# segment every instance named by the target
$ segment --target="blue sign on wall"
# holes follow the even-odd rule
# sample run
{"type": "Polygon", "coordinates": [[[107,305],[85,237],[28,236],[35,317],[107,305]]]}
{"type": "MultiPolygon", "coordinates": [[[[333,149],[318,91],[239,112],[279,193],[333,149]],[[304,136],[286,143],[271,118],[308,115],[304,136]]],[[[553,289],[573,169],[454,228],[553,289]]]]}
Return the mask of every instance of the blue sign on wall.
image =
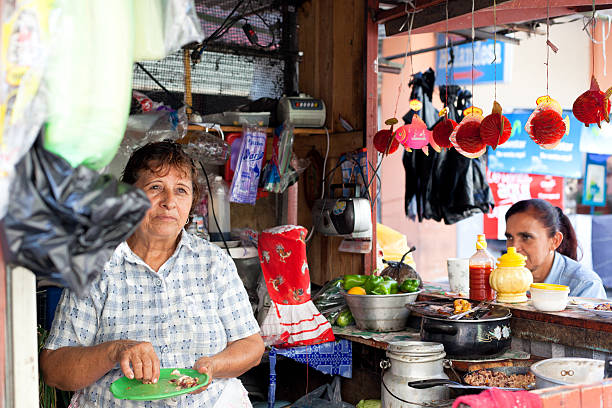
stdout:
{"type": "MultiPolygon", "coordinates": [[[[494,41],[492,40],[478,41],[473,42],[474,52],[474,64],[473,71],[475,84],[493,83],[495,79],[495,73],[498,82],[503,82],[505,78],[504,67],[504,63],[508,58],[507,51],[508,53],[507,45],[501,41],[497,41],[494,46],[494,41]],[[494,47],[496,50],[496,55],[494,55],[494,47]]],[[[449,76],[448,81],[451,84],[465,85],[472,83],[472,43],[452,47],[453,51],[453,64],[447,68],[447,62],[450,58],[450,48],[438,50],[436,54],[436,64],[437,68],[436,85],[442,85],[446,83],[446,72],[449,76]]],[[[446,44],[444,35],[438,35],[437,42],[440,45],[446,44]]]]}
{"type": "Polygon", "coordinates": [[[525,131],[524,127],[532,111],[522,110],[516,111],[505,115],[512,125],[512,133],[510,139],[495,150],[488,149],[488,167],[492,171],[515,173],[529,173],[578,178],[582,177],[582,154],[579,150],[581,127],[585,127],[573,115],[570,111],[563,111],[563,117],[570,116],[570,133],[564,136],[560,144],[554,149],[543,149],[534,142],[525,131]]]}

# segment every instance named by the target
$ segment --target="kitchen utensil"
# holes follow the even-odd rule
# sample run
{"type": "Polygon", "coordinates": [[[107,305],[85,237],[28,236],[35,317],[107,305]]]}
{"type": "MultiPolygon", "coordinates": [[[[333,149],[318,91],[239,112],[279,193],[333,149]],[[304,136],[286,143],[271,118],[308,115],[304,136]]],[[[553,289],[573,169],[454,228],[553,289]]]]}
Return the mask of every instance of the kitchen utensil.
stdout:
{"type": "Polygon", "coordinates": [[[397,331],[405,329],[407,320],[410,314],[410,310],[405,307],[407,304],[415,301],[420,291],[409,293],[401,293],[389,295],[355,295],[349,294],[343,291],[343,294],[359,329],[375,331],[397,331]]]}
{"type": "Polygon", "coordinates": [[[448,399],[449,389],[442,386],[425,389],[415,389],[405,386],[411,381],[432,379],[447,380],[448,376],[444,373],[443,364],[445,354],[443,344],[417,341],[400,341],[390,343],[386,353],[387,358],[382,360],[380,365],[383,370],[381,385],[381,401],[384,408],[404,407],[417,408],[423,404],[448,399]]]}
{"type": "Polygon", "coordinates": [[[198,386],[177,390],[177,385],[169,382],[172,379],[177,379],[180,377],[170,374],[176,369],[170,368],[160,369],[160,376],[157,384],[143,384],[140,380],[130,379],[124,376],[116,380],[111,384],[110,389],[114,396],[119,399],[138,400],[146,401],[163,399],[185,394],[191,392],[208,384],[210,377],[206,374],[200,374],[197,370],[191,369],[178,369],[181,375],[187,375],[198,379],[198,386]]]}
{"type": "MultiPolygon", "coordinates": [[[[447,379],[428,379],[418,381],[408,382],[408,386],[419,389],[423,389],[441,385],[446,385],[448,388],[462,390],[468,390],[476,392],[480,392],[494,387],[487,386],[474,386],[461,383],[447,379]]],[[[529,367],[523,366],[507,366],[503,367],[497,367],[482,369],[483,370],[487,370],[495,372],[501,372],[509,376],[519,374],[523,375],[528,373],[530,371],[529,367]]],[[[500,387],[495,387],[496,388],[509,391],[526,390],[522,388],[500,387]]],[[[476,370],[467,373],[462,377],[462,381],[465,382],[465,377],[482,370],[476,370]]],[[[532,386],[526,389],[532,389],[535,387],[532,386]]]]}
{"type": "Polygon", "coordinates": [[[567,305],[568,301],[569,287],[564,285],[549,284],[543,283],[533,283],[530,287],[532,305],[538,310],[548,312],[563,311],[567,305]]]}
{"type": "Polygon", "coordinates": [[[540,361],[532,365],[530,369],[532,373],[536,376],[536,388],[538,389],[570,384],[588,384],[598,382],[604,380],[604,361],[585,358],[579,358],[566,357],[562,358],[553,358],[540,361]]]}
{"type": "Polygon", "coordinates": [[[423,341],[439,342],[443,344],[446,352],[449,357],[467,359],[500,354],[510,347],[511,341],[511,335],[510,324],[511,314],[509,309],[497,306],[493,306],[484,318],[482,317],[478,320],[451,320],[447,317],[434,317],[426,315],[422,317],[420,333],[423,341]]]}
{"type": "Polygon", "coordinates": [[[473,313],[486,307],[486,305],[479,304],[479,305],[471,309],[461,313],[449,316],[449,320],[458,320],[465,316],[473,313]]]}

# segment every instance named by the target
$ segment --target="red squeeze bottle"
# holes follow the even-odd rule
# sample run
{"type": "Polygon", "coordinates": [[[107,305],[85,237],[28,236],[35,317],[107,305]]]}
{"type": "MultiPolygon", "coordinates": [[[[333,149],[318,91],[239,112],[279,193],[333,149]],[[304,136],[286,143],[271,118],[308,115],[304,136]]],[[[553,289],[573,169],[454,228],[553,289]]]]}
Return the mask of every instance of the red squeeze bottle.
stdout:
{"type": "Polygon", "coordinates": [[[469,260],[470,299],[477,300],[495,300],[495,290],[490,287],[489,278],[491,273],[495,267],[495,258],[486,250],[487,244],[484,234],[479,234],[477,238],[476,247],[476,252],[469,260]]]}

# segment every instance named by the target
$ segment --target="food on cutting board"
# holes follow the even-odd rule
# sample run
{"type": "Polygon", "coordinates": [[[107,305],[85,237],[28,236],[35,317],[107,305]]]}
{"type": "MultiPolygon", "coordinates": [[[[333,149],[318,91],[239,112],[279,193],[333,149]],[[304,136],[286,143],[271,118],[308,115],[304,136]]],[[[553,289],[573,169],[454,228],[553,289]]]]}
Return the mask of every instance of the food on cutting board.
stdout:
{"type": "Polygon", "coordinates": [[[529,372],[525,374],[516,374],[508,375],[502,372],[495,371],[484,369],[482,369],[466,375],[464,378],[465,383],[469,385],[476,386],[498,387],[507,388],[518,388],[529,389],[535,387],[535,375],[529,372]]]}
{"type": "Polygon", "coordinates": [[[186,375],[181,374],[178,369],[174,369],[170,375],[179,377],[178,378],[169,379],[169,383],[177,385],[176,390],[180,390],[190,388],[196,386],[199,382],[198,378],[196,378],[186,375]]]}
{"type": "Polygon", "coordinates": [[[453,303],[454,309],[453,314],[458,314],[466,312],[472,309],[472,306],[470,302],[464,299],[456,299],[453,303]]]}

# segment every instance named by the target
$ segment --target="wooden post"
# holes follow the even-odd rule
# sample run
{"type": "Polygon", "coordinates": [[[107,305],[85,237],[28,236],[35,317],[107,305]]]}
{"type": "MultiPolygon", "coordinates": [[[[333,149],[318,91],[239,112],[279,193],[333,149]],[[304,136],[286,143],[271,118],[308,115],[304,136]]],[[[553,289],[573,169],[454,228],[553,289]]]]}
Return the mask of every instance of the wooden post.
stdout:
{"type": "MultiPolygon", "coordinates": [[[[373,144],[373,139],[378,127],[377,115],[378,103],[377,85],[378,87],[377,73],[375,68],[378,54],[378,25],[374,19],[374,14],[378,8],[378,0],[367,0],[365,18],[365,50],[364,54],[365,100],[364,142],[367,148],[367,152],[368,158],[376,169],[377,165],[377,152],[373,144]]],[[[365,273],[369,273],[376,268],[376,257],[377,253],[376,240],[377,204],[375,200],[377,188],[377,182],[375,176],[369,168],[368,173],[372,179],[370,191],[370,195],[373,199],[372,203],[372,249],[371,253],[365,255],[364,264],[365,273]]]]}
{"type": "Polygon", "coordinates": [[[191,66],[190,53],[188,49],[183,49],[184,74],[184,83],[185,93],[184,101],[187,105],[186,112],[188,120],[190,120],[192,112],[191,106],[192,106],[191,77],[191,66]]]}

